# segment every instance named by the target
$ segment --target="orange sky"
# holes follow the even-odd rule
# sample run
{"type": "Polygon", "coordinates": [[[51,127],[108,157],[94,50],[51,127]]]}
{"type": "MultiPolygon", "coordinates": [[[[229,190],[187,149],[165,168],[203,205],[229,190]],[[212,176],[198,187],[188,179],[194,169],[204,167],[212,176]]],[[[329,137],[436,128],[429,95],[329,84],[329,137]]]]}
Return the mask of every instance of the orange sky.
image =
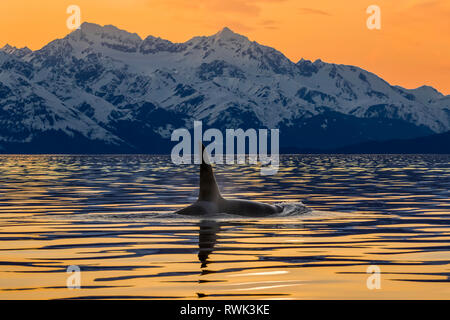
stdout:
{"type": "Polygon", "coordinates": [[[81,8],[82,21],[94,22],[102,25],[111,24],[144,37],[148,35],[158,36],[176,42],[185,41],[194,36],[214,34],[225,25],[259,43],[275,47],[296,63],[301,57],[312,60],[319,58],[327,62],[352,64],[374,72],[392,84],[397,84],[411,89],[424,84],[431,85],[443,93],[450,95],[450,1],[446,0],[308,0],[108,0],[1,0],[0,5],[0,47],[7,43],[20,47],[27,46],[33,49],[38,49],[53,39],[65,36],[69,31],[66,26],[68,5],[75,4],[81,8]],[[366,26],[366,8],[374,3],[381,8],[381,30],[368,30],[366,26]]]}

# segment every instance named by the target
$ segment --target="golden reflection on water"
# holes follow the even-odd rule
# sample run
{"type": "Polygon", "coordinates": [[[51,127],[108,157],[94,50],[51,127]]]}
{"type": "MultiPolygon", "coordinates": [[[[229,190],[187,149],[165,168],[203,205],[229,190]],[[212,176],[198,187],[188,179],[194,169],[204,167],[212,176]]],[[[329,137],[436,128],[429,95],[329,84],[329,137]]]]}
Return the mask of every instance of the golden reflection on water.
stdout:
{"type": "Polygon", "coordinates": [[[178,167],[167,165],[167,158],[146,156],[111,157],[31,156],[3,156],[0,162],[0,299],[121,298],[192,299],[450,299],[450,220],[449,201],[450,171],[448,158],[406,157],[378,158],[374,156],[291,156],[282,159],[282,170],[278,176],[262,178],[253,167],[237,166],[231,171],[225,166],[217,166],[217,178],[224,194],[230,197],[246,198],[266,202],[303,201],[316,211],[301,216],[250,219],[230,218],[213,221],[175,217],[169,213],[195,200],[197,179],[195,166],[178,167]],[[366,283],[369,274],[365,272],[370,264],[381,267],[381,290],[368,290],[366,283]],[[78,265],[81,269],[81,288],[69,290],[66,285],[68,265],[78,265]]]}

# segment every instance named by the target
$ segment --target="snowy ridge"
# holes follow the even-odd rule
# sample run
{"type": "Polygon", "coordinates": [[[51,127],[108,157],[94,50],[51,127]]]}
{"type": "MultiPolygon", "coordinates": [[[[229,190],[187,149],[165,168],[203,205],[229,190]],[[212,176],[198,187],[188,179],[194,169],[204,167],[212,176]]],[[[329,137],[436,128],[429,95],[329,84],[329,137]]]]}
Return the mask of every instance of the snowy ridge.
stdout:
{"type": "Polygon", "coordinates": [[[211,36],[195,37],[184,43],[175,43],[153,36],[142,39],[137,35],[114,27],[83,23],[81,27],[62,39],[54,40],[40,50],[34,51],[6,46],[0,50],[0,121],[4,121],[12,131],[14,121],[20,121],[20,125],[11,132],[5,129],[0,132],[1,139],[32,142],[35,133],[47,130],[58,130],[70,136],[75,132],[86,138],[143,151],[152,151],[151,146],[142,150],[144,136],[149,146],[167,137],[172,128],[192,125],[193,119],[203,120],[206,125],[222,128],[228,127],[281,128],[286,145],[326,147],[327,143],[343,145],[361,141],[413,137],[450,130],[450,96],[444,96],[432,87],[423,86],[413,90],[391,85],[374,74],[357,67],[305,60],[294,63],[277,50],[257,43],[226,28],[211,36]],[[349,131],[337,138],[336,133],[345,132],[349,127],[357,133],[355,139],[349,131]],[[308,142],[295,138],[300,135],[317,137],[308,142]]]}

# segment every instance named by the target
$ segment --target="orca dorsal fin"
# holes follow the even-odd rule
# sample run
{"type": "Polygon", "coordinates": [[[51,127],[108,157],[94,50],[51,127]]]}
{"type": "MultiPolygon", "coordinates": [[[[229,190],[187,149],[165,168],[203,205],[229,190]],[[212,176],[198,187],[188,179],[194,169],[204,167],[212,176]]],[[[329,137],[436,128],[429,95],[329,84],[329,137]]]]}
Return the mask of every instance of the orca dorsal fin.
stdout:
{"type": "Polygon", "coordinates": [[[206,152],[205,151],[205,147],[202,143],[201,151],[200,180],[200,187],[198,201],[216,201],[222,199],[213,171],[213,170],[206,152]]]}

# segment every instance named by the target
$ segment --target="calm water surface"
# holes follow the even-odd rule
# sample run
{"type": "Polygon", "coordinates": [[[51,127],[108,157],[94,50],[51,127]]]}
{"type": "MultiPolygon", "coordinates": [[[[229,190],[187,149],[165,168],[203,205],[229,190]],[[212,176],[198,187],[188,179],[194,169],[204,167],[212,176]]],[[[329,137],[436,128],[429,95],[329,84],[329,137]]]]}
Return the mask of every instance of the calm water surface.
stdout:
{"type": "Polygon", "coordinates": [[[450,156],[308,155],[282,156],[279,174],[262,178],[258,167],[240,166],[215,166],[216,177],[225,197],[243,198],[271,203],[305,203],[313,212],[270,218],[250,218],[228,217],[206,220],[178,217],[170,213],[196,200],[198,185],[198,167],[193,165],[174,166],[168,156],[0,156],[0,299],[109,298],[218,299],[410,299],[450,299],[450,156]],[[66,287],[67,269],[72,264],[81,268],[81,288],[70,290],[66,287]],[[367,267],[377,265],[381,271],[381,289],[367,289],[367,267]]]}

